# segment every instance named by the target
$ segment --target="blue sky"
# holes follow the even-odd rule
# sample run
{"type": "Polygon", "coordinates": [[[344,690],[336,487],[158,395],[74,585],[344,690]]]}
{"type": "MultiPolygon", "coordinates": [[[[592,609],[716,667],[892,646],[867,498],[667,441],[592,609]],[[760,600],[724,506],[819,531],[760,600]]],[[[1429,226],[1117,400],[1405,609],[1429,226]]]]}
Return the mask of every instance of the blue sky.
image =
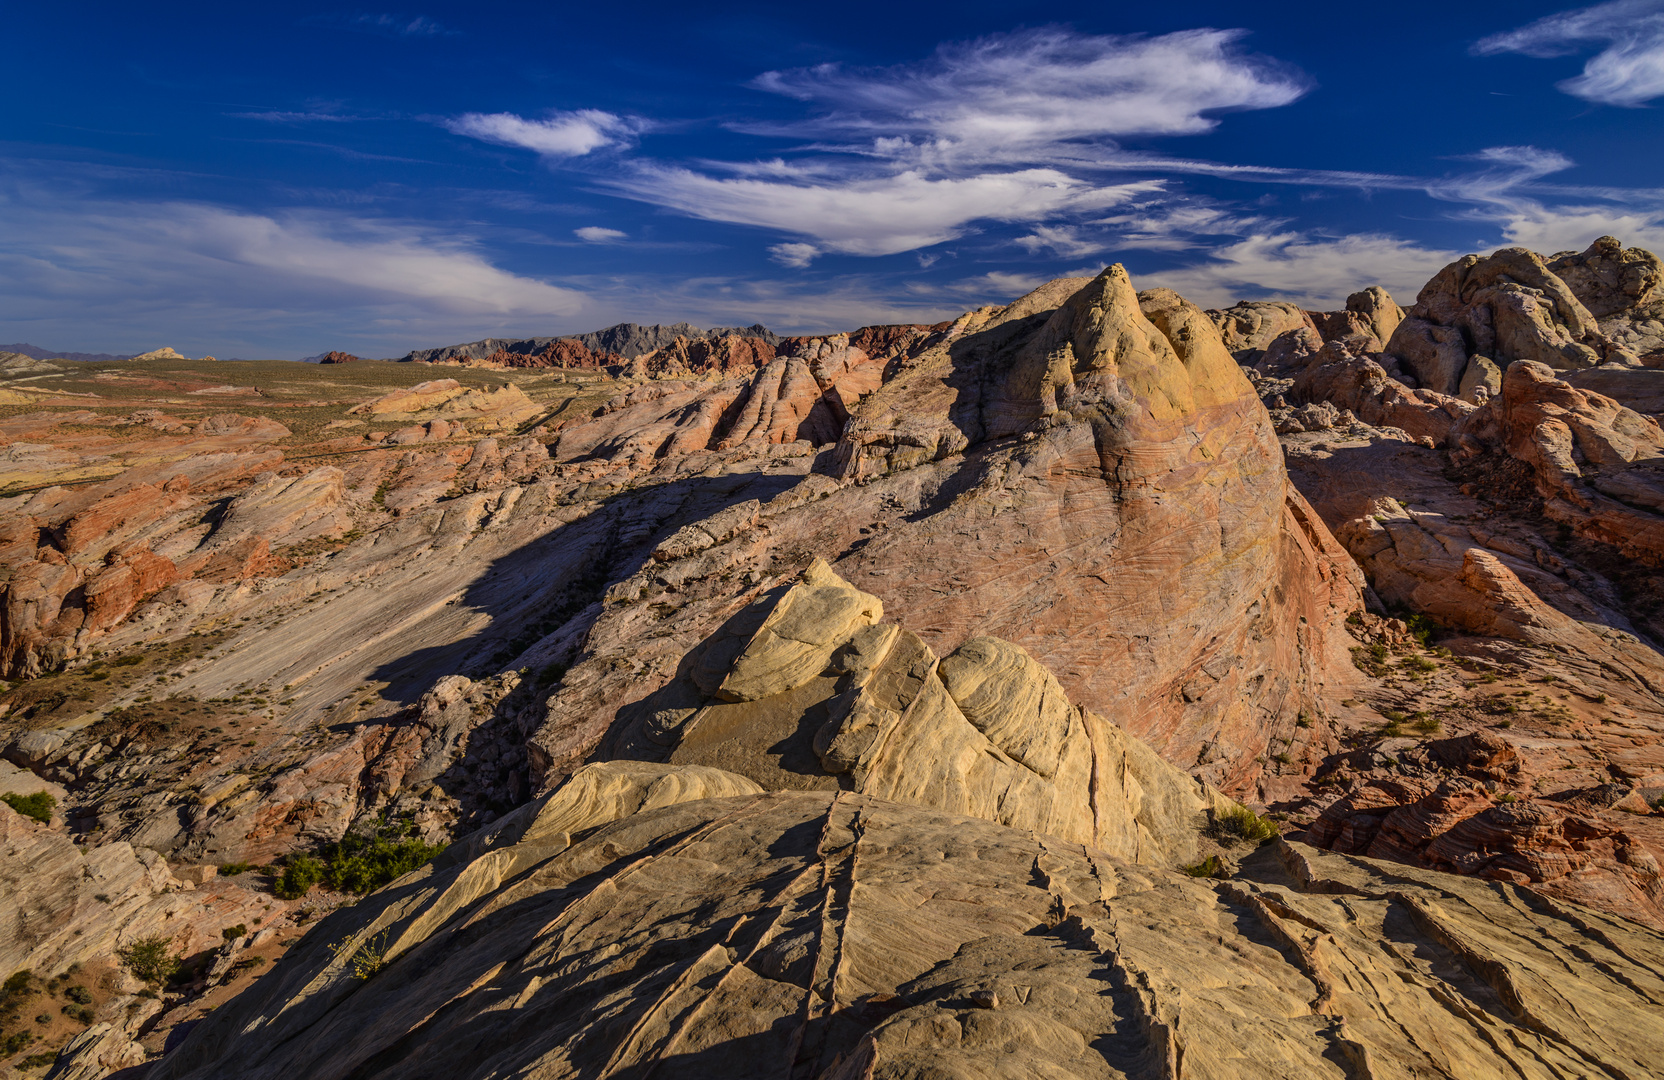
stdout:
{"type": "Polygon", "coordinates": [[[1584,246],[1602,232],[1664,251],[1664,0],[1623,0],[1591,7],[1431,4],[933,5],[892,2],[824,4],[433,4],[401,8],[292,4],[14,5],[6,15],[8,74],[0,109],[0,339],[76,351],[131,352],[169,344],[191,355],[293,358],[337,348],[375,357],[481,337],[579,332],[623,320],[766,325],[792,333],[944,318],[978,304],[1008,300],[1043,279],[1123,261],[1140,284],[1168,284],[1207,306],[1270,296],[1335,307],[1354,288],[1383,283],[1402,301],[1455,254],[1518,243],[1545,251],[1584,246]]]}

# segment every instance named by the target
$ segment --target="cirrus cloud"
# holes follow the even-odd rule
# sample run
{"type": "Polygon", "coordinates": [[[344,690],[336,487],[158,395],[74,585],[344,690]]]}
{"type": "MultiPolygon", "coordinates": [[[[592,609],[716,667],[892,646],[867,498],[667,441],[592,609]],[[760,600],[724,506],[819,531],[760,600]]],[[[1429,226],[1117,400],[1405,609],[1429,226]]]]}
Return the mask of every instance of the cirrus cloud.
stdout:
{"type": "Polygon", "coordinates": [[[1054,169],[1038,168],[954,178],[933,178],[915,169],[878,177],[854,177],[832,181],[806,175],[800,182],[751,176],[721,178],[684,168],[645,165],[608,183],[621,193],[707,220],[763,227],[811,238],[820,250],[866,256],[896,254],[962,237],[977,220],[1034,221],[1059,213],[1100,210],[1161,188],[1159,180],[1100,187],[1054,169]]]}
{"type": "Polygon", "coordinates": [[[1605,46],[1586,63],[1581,74],[1556,84],[1561,91],[1588,101],[1623,107],[1638,107],[1664,95],[1664,0],[1614,0],[1605,3],[1550,15],[1512,31],[1491,35],[1476,43],[1473,50],[1482,56],[1511,52],[1538,58],[1550,58],[1574,55],[1596,42],[1605,46]]]}
{"type": "Polygon", "coordinates": [[[542,119],[528,119],[509,113],[468,113],[443,121],[444,126],[453,133],[496,144],[524,148],[546,157],[561,158],[581,157],[601,148],[626,145],[645,128],[641,121],[594,109],[555,112],[542,119]]]}
{"type": "Polygon", "coordinates": [[[1300,98],[1312,81],[1290,65],[1240,51],[1243,30],[1197,29],[1153,37],[1083,35],[1062,28],[1050,27],[943,44],[924,62],[882,68],[854,69],[835,64],[766,73],[753,81],[756,87],[826,107],[823,116],[793,127],[829,134],[871,134],[877,153],[895,156],[921,142],[940,154],[956,147],[960,155],[994,161],[1056,148],[1057,143],[1119,136],[1200,134],[1215,128],[1219,111],[1278,107],[1300,98]]]}

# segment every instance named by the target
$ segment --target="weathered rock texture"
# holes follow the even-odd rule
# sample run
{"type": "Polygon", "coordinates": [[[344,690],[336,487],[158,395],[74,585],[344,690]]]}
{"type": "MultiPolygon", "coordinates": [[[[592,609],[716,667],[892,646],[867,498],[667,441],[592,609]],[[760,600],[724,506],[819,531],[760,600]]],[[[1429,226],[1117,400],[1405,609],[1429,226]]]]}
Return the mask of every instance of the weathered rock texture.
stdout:
{"type": "Polygon", "coordinates": [[[655,1075],[668,1077],[1299,1076],[1471,1076],[1646,1075],[1664,1047],[1664,938],[1622,922],[1515,889],[1285,846],[1286,874],[1272,860],[1224,885],[1126,862],[1077,843],[860,795],[806,791],[708,799],[711,770],[682,779],[672,770],[648,787],[680,786],[618,821],[641,796],[607,799],[559,794],[432,867],[325,921],[258,986],[202,1023],[149,1077],[439,1077],[655,1075]],[[385,949],[382,967],[367,979],[354,978],[350,958],[364,947],[385,949]]]}
{"type": "Polygon", "coordinates": [[[1421,290],[1414,305],[1386,344],[1386,352],[1400,359],[1423,387],[1448,395],[1458,394],[1470,357],[1482,355],[1503,369],[1516,360],[1532,360],[1563,371],[1587,368],[1601,363],[1613,346],[1602,333],[1595,317],[1566,283],[1548,268],[1541,256],[1522,248],[1506,248],[1487,256],[1469,255],[1446,267],[1421,290]]]}
{"type": "Polygon", "coordinates": [[[141,937],[160,935],[169,939],[174,951],[189,955],[221,944],[223,927],[273,917],[274,898],[223,880],[201,889],[177,879],[161,855],[123,843],[104,844],[83,853],[66,835],[19,815],[0,802],[0,895],[6,902],[0,921],[0,969],[57,972],[72,964],[113,956],[117,948],[141,937]]]}
{"type": "MultiPolygon", "coordinates": [[[[990,637],[974,637],[941,661],[916,634],[883,620],[878,598],[855,590],[817,559],[797,584],[737,615],[679,664],[679,678],[623,713],[603,754],[717,767],[749,777],[767,790],[801,788],[841,789],[963,814],[1087,843],[1128,861],[1168,866],[1197,859],[1197,838],[1212,814],[1233,805],[1097,715],[1072,705],[1053,676],[1018,646],[990,637]]],[[[544,749],[534,737],[534,759],[544,749]]]]}
{"type": "Polygon", "coordinates": [[[974,312],[870,391],[857,351],[830,340],[812,360],[778,358],[729,406],[704,405],[721,387],[681,390],[673,383],[586,426],[563,430],[556,458],[579,465],[598,457],[647,463],[717,437],[707,417],[736,415],[754,444],[795,423],[797,439],[836,442],[818,475],[700,538],[690,532],[610,590],[533,743],[542,777],[556,781],[587,759],[621,711],[668,683],[690,649],[768,589],[790,582],[817,554],[941,654],[980,634],[1010,641],[1055,672],[1068,698],[1155,746],[1162,755],[1229,793],[1251,792],[1271,733],[1293,734],[1296,716],[1313,705],[1321,671],[1344,664],[1342,620],[1361,603],[1354,568],[1288,488],[1266,413],[1206,315],[1167,290],[1135,295],[1124,270],[1115,266],[1093,281],[1058,281],[1004,309],[974,312]],[[861,396],[842,426],[818,427],[817,411],[845,398],[846,379],[861,396]]]}
{"type": "Polygon", "coordinates": [[[1656,421],[1596,392],[1574,388],[1544,365],[1524,360],[1508,366],[1499,395],[1466,418],[1455,434],[1461,457],[1472,458],[1493,448],[1531,466],[1547,515],[1581,534],[1610,544],[1627,555],[1657,564],[1664,559],[1664,432],[1656,421]]]}
{"type": "Polygon", "coordinates": [[[1639,248],[1625,249],[1618,239],[1608,236],[1599,238],[1583,253],[1559,253],[1546,266],[1561,279],[1598,321],[1602,332],[1617,346],[1634,355],[1641,362],[1653,367],[1664,364],[1664,292],[1659,288],[1664,279],[1664,268],[1655,254],[1639,248]]]}

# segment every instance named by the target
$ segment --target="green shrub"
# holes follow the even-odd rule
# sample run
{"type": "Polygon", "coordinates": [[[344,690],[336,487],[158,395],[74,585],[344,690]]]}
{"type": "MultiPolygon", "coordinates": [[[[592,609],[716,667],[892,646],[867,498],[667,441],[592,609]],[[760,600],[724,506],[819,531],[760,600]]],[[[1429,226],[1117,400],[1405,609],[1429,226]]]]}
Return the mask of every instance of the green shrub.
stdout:
{"type": "Polygon", "coordinates": [[[303,854],[289,856],[281,876],[274,886],[273,891],[278,897],[291,900],[300,898],[315,884],[324,879],[325,866],[319,859],[303,854]]]}
{"type": "Polygon", "coordinates": [[[1261,816],[1244,806],[1237,805],[1215,814],[1210,830],[1215,837],[1228,844],[1240,841],[1259,843],[1276,836],[1278,832],[1275,822],[1261,816]]]}
{"type": "Polygon", "coordinates": [[[61,1008],[62,1014],[85,1025],[90,1025],[95,1017],[94,1011],[88,1007],[76,1004],[67,1004],[61,1008]]]}
{"type": "Polygon", "coordinates": [[[54,1064],[58,1056],[56,1052],[38,1053],[25,1058],[18,1065],[25,1070],[48,1067],[54,1064]]]}
{"type": "Polygon", "coordinates": [[[327,880],[332,889],[362,895],[378,889],[428,862],[443,850],[443,846],[426,844],[413,835],[414,827],[382,824],[370,838],[349,834],[324,853],[328,864],[327,880]]]}
{"type": "Polygon", "coordinates": [[[7,996],[22,994],[28,990],[32,977],[31,971],[24,969],[16,972],[6,979],[1,988],[7,996]]]}
{"type": "Polygon", "coordinates": [[[289,855],[282,875],[274,887],[275,894],[284,899],[298,899],[313,885],[321,883],[334,890],[362,895],[380,888],[426,863],[443,850],[443,845],[429,845],[418,839],[414,826],[403,822],[388,822],[384,818],[369,835],[350,833],[337,842],[321,846],[315,854],[289,855]]]}
{"type": "Polygon", "coordinates": [[[9,1057],[17,1053],[26,1047],[32,1042],[34,1037],[33,1033],[26,1031],[18,1031],[0,1040],[0,1058],[9,1057]]]}
{"type": "Polygon", "coordinates": [[[18,813],[42,823],[49,822],[57,804],[56,799],[49,793],[44,791],[24,796],[9,793],[0,795],[0,799],[18,813]]]}
{"type": "Polygon", "coordinates": [[[1404,619],[1407,629],[1422,647],[1426,648],[1430,646],[1434,633],[1439,629],[1438,624],[1425,615],[1419,613],[1407,615],[1404,619]]]}
{"type": "Polygon", "coordinates": [[[228,942],[233,941],[246,935],[247,931],[243,924],[236,925],[222,929],[222,938],[228,942]]]}
{"type": "Polygon", "coordinates": [[[1183,868],[1184,872],[1193,878],[1215,878],[1227,876],[1223,870],[1223,866],[1217,854],[1209,856],[1201,862],[1183,868]]]}
{"type": "Polygon", "coordinates": [[[221,876],[236,876],[246,872],[253,868],[253,864],[246,862],[233,862],[219,865],[218,871],[221,876]]]}
{"type": "Polygon", "coordinates": [[[1417,712],[1414,716],[1414,726],[1417,731],[1424,733],[1437,733],[1441,728],[1441,723],[1439,719],[1425,712],[1417,712]]]}
{"type": "Polygon", "coordinates": [[[183,957],[170,951],[171,939],[164,935],[135,939],[130,945],[117,949],[117,954],[122,963],[134,976],[151,985],[163,985],[178,972],[183,957]]]}
{"type": "Polygon", "coordinates": [[[92,1004],[92,995],[85,986],[75,985],[67,988],[64,993],[65,997],[72,1002],[83,1005],[92,1004]]]}
{"type": "Polygon", "coordinates": [[[1404,658],[1401,662],[1402,667],[1418,672],[1425,673],[1437,670],[1439,666],[1437,662],[1424,657],[1410,656],[1404,658]]]}

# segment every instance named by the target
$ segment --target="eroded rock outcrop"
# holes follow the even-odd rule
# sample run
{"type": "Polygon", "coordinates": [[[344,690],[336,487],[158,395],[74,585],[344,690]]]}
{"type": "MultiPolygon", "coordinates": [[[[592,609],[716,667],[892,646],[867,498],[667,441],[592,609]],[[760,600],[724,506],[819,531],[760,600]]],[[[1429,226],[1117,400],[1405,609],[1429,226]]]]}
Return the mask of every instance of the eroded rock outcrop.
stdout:
{"type": "Polygon", "coordinates": [[[1417,301],[1386,343],[1386,352],[1400,359],[1424,387],[1448,395],[1458,394],[1470,356],[1483,356],[1503,369],[1515,360],[1531,360],[1562,371],[1586,368],[1602,363],[1611,347],[1591,313],[1567,284],[1550,270],[1541,256],[1522,248],[1506,248],[1487,256],[1468,255],[1444,268],[1418,294],[1417,301]]]}
{"type": "Polygon", "coordinates": [[[8,970],[62,971],[69,964],[113,956],[117,948],[137,938],[160,935],[169,939],[174,951],[189,955],[222,943],[221,929],[238,923],[253,924],[284,906],[269,895],[219,879],[201,890],[176,878],[165,859],[153,851],[123,843],[102,844],[83,853],[64,833],[22,817],[0,802],[0,895],[6,898],[6,914],[0,918],[0,966],[8,970]]]}
{"type": "MultiPolygon", "coordinates": [[[[818,553],[942,656],[979,634],[1010,640],[1056,673],[1070,700],[1153,743],[1164,756],[1226,791],[1251,791],[1268,734],[1307,709],[1327,657],[1345,657],[1343,619],[1359,602],[1356,572],[1320,524],[1291,500],[1270,425],[1256,394],[1202,312],[1165,289],[1137,295],[1123,269],[1115,266],[1096,279],[1055,281],[1005,309],[969,313],[924,352],[886,365],[893,374],[858,400],[824,469],[763,505],[750,527],[679,559],[656,558],[610,589],[577,664],[566,674],[534,743],[545,776],[556,780],[584,762],[621,711],[670,682],[687,652],[769,589],[791,583],[818,553]],[[658,624],[653,645],[644,649],[640,633],[650,617],[658,624]]],[[[756,395],[792,378],[785,365],[802,363],[803,394],[776,394],[770,400],[826,400],[811,363],[778,357],[735,411],[749,417],[756,395]]],[[[667,384],[661,397],[636,405],[692,419],[698,398],[667,384]]],[[[674,435],[615,420],[623,411],[601,419],[643,434],[639,461],[674,435]]],[[[558,455],[563,460],[583,446],[563,430],[558,455]]]]}
{"type": "Polygon", "coordinates": [[[1546,514],[1587,536],[1609,543],[1624,553],[1656,563],[1664,557],[1664,431],[1654,419],[1642,415],[1601,394],[1575,388],[1543,364],[1517,361],[1507,369],[1500,394],[1465,420],[1455,434],[1462,456],[1470,458],[1492,447],[1532,466],[1546,514]]]}
{"type": "MultiPolygon", "coordinates": [[[[883,620],[880,600],[853,588],[817,559],[793,586],[741,613],[681,662],[679,678],[623,713],[603,754],[716,767],[746,776],[767,789],[835,788],[972,816],[1091,844],[1128,861],[1167,866],[1195,860],[1197,837],[1211,814],[1232,803],[1175,768],[1102,717],[1071,704],[1055,678],[1020,647],[993,637],[975,637],[940,660],[917,634],[883,620]]],[[[531,750],[547,764],[552,748],[534,737],[531,750]]]]}
{"type": "Polygon", "coordinates": [[[1660,1050],[1663,950],[1656,935],[1589,911],[1520,896],[1516,888],[1285,846],[1286,871],[1268,858],[1223,886],[1120,860],[1086,845],[842,791],[709,796],[716,772],[664,769],[647,790],[677,782],[678,794],[595,798],[604,781],[585,770],[550,798],[353,909],[331,916],[256,987],[203,1023],[151,1073],[152,1080],[218,1076],[415,1077],[614,1074],[859,1077],[1029,1075],[1136,1076],[1153,1067],[1172,1075],[1345,1077],[1357,1061],[1407,1076],[1645,1074],[1660,1050]],[[351,957],[368,947],[381,953],[371,978],[354,977],[351,957]]]}
{"type": "Polygon", "coordinates": [[[1659,288],[1664,279],[1664,267],[1654,253],[1638,248],[1626,248],[1613,236],[1598,237],[1583,253],[1565,252],[1554,256],[1547,264],[1599,322],[1602,334],[1642,363],[1655,367],[1664,362],[1664,292],[1659,288]]]}

